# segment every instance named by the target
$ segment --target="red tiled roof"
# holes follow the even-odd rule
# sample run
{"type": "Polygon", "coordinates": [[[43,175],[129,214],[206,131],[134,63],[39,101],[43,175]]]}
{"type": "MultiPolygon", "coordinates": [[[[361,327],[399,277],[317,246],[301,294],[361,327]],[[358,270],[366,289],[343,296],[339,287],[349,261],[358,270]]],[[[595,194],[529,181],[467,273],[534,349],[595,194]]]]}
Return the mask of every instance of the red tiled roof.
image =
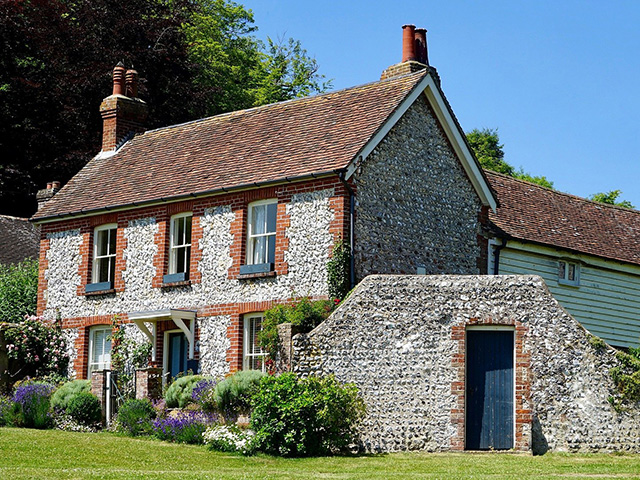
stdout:
{"type": "Polygon", "coordinates": [[[156,200],[284,179],[345,168],[366,144],[407,96],[426,75],[424,71],[331,93],[234,112],[179,125],[149,131],[135,137],[109,158],[94,158],[32,218],[38,219],[156,200]]]}
{"type": "Polygon", "coordinates": [[[496,213],[490,212],[489,216],[492,226],[512,238],[529,241],[624,262],[640,265],[640,212],[595,202],[485,170],[486,175],[498,198],[499,206],[496,213]]]}

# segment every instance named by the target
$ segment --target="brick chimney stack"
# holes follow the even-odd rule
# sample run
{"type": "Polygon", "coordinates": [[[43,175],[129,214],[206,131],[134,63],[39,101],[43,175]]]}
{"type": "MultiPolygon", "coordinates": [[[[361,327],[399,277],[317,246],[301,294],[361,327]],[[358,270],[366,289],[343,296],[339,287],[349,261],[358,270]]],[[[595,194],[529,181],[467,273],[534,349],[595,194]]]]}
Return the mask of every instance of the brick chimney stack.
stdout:
{"type": "Polygon", "coordinates": [[[422,28],[417,28],[413,25],[403,25],[403,34],[402,59],[401,63],[393,65],[384,70],[381,76],[381,80],[398,76],[429,68],[426,35],[427,30],[422,28]]]}
{"type": "Polygon", "coordinates": [[[126,70],[122,63],[118,63],[113,71],[113,89],[112,94],[104,99],[100,107],[100,112],[103,119],[103,129],[102,152],[116,151],[122,144],[136,133],[140,133],[145,130],[144,126],[148,113],[147,103],[138,98],[138,72],[132,69],[126,70]]]}
{"type": "Polygon", "coordinates": [[[36,197],[38,205],[38,212],[43,207],[45,203],[51,199],[61,188],[61,181],[51,181],[53,182],[48,182],[45,189],[38,190],[36,197]]]}

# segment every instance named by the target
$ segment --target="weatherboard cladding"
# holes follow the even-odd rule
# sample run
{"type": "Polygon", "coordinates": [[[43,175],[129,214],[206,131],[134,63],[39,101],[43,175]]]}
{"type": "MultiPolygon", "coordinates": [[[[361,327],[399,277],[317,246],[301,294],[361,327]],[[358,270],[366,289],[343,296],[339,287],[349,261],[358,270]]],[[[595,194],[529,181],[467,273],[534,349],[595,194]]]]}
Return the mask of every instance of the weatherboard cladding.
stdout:
{"type": "Polygon", "coordinates": [[[401,103],[427,74],[423,71],[392,79],[372,83],[336,92],[234,112],[179,125],[153,130],[137,136],[110,157],[97,156],[34,216],[34,220],[74,213],[83,212],[231,188],[256,183],[273,182],[302,176],[329,172],[346,167],[401,103]]]}
{"type": "Polygon", "coordinates": [[[621,208],[591,201],[489,171],[484,171],[501,204],[496,212],[490,212],[489,216],[493,229],[500,235],[513,238],[633,264],[640,265],[640,211],[621,208]]]}

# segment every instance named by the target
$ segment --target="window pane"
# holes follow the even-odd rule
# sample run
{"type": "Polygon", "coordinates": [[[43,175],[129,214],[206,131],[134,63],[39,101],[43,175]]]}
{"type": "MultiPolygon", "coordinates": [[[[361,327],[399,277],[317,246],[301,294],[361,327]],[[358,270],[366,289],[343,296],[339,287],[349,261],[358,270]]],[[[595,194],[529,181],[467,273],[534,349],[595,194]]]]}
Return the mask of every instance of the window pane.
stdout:
{"type": "Polygon", "coordinates": [[[265,205],[257,205],[252,208],[251,231],[253,235],[257,234],[261,234],[265,233],[265,205]]]}
{"type": "Polygon", "coordinates": [[[561,279],[565,279],[565,270],[566,266],[565,262],[560,261],[558,264],[558,278],[561,279]]]}
{"type": "Polygon", "coordinates": [[[97,256],[103,256],[107,254],[108,242],[108,230],[98,230],[97,233],[96,246],[97,244],[97,256]]]}
{"type": "Polygon", "coordinates": [[[173,245],[182,245],[184,237],[184,217],[174,219],[175,225],[175,232],[173,241],[173,245]]]}
{"type": "Polygon", "coordinates": [[[275,232],[276,230],[277,207],[277,203],[267,204],[267,232],[275,232]]]}
{"type": "Polygon", "coordinates": [[[109,272],[110,274],[110,257],[106,257],[97,259],[98,267],[98,274],[96,279],[98,283],[102,282],[106,282],[110,281],[109,272]]]}
{"type": "Polygon", "coordinates": [[[110,229],[109,231],[108,229],[109,243],[109,254],[114,255],[116,252],[116,237],[117,237],[115,229],[110,229]]]}
{"type": "Polygon", "coordinates": [[[266,237],[268,242],[268,252],[267,259],[265,263],[275,263],[275,239],[276,241],[275,235],[270,235],[272,236],[266,237]]]}
{"type": "Polygon", "coordinates": [[[252,257],[253,261],[253,264],[259,264],[266,263],[265,253],[266,247],[266,237],[258,237],[253,239],[253,253],[252,257]]]}
{"type": "Polygon", "coordinates": [[[175,272],[172,273],[180,273],[185,272],[185,252],[186,248],[185,247],[175,248],[175,272]]]}
{"type": "Polygon", "coordinates": [[[568,266],[568,280],[573,281],[575,281],[575,264],[571,264],[571,262],[568,266]]]}
{"type": "Polygon", "coordinates": [[[185,236],[184,243],[186,244],[190,244],[191,242],[191,234],[192,218],[190,215],[189,217],[185,217],[184,221],[185,225],[184,224],[185,232],[185,236]]]}
{"type": "Polygon", "coordinates": [[[187,275],[188,278],[189,273],[190,259],[190,255],[191,247],[189,246],[184,249],[184,263],[185,267],[184,271],[187,275]]]}

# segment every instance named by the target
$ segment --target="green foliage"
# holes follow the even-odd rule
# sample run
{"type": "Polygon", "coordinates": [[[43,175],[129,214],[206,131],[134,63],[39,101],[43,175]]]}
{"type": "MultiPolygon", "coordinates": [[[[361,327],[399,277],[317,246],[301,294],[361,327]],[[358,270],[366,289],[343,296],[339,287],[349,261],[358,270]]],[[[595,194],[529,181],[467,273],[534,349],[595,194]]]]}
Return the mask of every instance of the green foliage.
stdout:
{"type": "Polygon", "coordinates": [[[483,168],[543,186],[549,188],[553,188],[553,183],[543,176],[534,176],[524,171],[522,168],[518,171],[510,164],[504,160],[504,155],[503,146],[500,142],[497,129],[491,129],[485,128],[481,130],[475,129],[466,134],[467,140],[480,164],[483,168]]]}
{"type": "Polygon", "coordinates": [[[226,425],[215,425],[207,428],[203,435],[204,441],[210,450],[232,453],[241,453],[245,455],[250,455],[254,453],[254,435],[250,430],[242,431],[235,424],[228,424],[226,425]]]}
{"type": "Polygon", "coordinates": [[[590,196],[589,199],[596,202],[618,206],[624,208],[631,209],[635,209],[635,207],[630,201],[624,200],[618,201],[618,197],[622,194],[622,190],[612,190],[612,191],[600,193],[596,193],[590,196]]]}
{"type": "Polygon", "coordinates": [[[81,393],[90,393],[91,385],[89,380],[74,380],[65,383],[54,392],[51,398],[51,406],[54,410],[58,409],[66,411],[71,400],[77,395],[81,393]]]}
{"type": "Polygon", "coordinates": [[[39,317],[31,316],[20,322],[14,327],[5,328],[4,334],[7,345],[7,354],[12,364],[11,369],[14,376],[19,375],[22,379],[26,376],[37,377],[43,377],[53,375],[66,375],[69,359],[66,349],[66,342],[62,334],[61,328],[58,322],[51,322],[39,317]]]}
{"type": "Polygon", "coordinates": [[[261,379],[266,375],[260,371],[252,370],[246,370],[237,372],[216,384],[215,388],[209,391],[206,399],[203,403],[204,408],[210,411],[215,411],[221,414],[228,420],[233,421],[241,414],[247,414],[249,411],[251,395],[255,392],[261,379]]]}
{"type": "Polygon", "coordinates": [[[12,412],[14,420],[14,424],[21,427],[41,429],[48,428],[52,425],[52,418],[50,414],[50,396],[54,389],[52,385],[45,383],[28,381],[22,383],[16,387],[12,400],[13,404],[12,412]]]}
{"type": "Polygon", "coordinates": [[[351,288],[350,277],[350,260],[351,256],[349,244],[340,239],[334,245],[332,256],[327,265],[327,274],[329,297],[332,299],[344,300],[351,288]]]}
{"type": "Polygon", "coordinates": [[[255,444],[257,449],[266,453],[285,456],[298,456],[321,455],[338,452],[348,446],[355,438],[355,427],[365,414],[365,404],[358,394],[357,388],[352,384],[341,385],[333,376],[321,378],[312,377],[302,380],[292,373],[286,373],[279,376],[268,376],[263,378],[257,391],[252,398],[251,428],[256,432],[255,444]]]}
{"type": "Polygon", "coordinates": [[[35,314],[37,305],[38,261],[33,259],[28,259],[20,263],[13,265],[4,265],[0,264],[0,322],[21,322],[26,316],[35,314]]]}
{"type": "Polygon", "coordinates": [[[111,369],[116,375],[116,383],[119,390],[125,397],[129,397],[133,395],[135,384],[135,368],[145,368],[148,364],[152,349],[151,343],[147,341],[140,343],[125,335],[125,329],[117,314],[112,319],[111,348],[111,369]]]}
{"type": "Polygon", "coordinates": [[[588,334],[588,340],[591,346],[597,351],[602,351],[606,350],[607,346],[606,342],[602,339],[599,337],[594,335],[588,334]]]}
{"type": "Polygon", "coordinates": [[[620,351],[616,353],[616,357],[620,363],[620,365],[611,369],[610,374],[618,389],[619,396],[619,400],[616,404],[619,408],[621,403],[628,402],[632,403],[636,402],[640,402],[640,348],[635,349],[630,348],[628,352],[620,351]]]}
{"type": "Polygon", "coordinates": [[[167,407],[172,408],[178,407],[183,408],[194,401],[192,396],[193,390],[200,381],[204,380],[204,377],[199,375],[187,375],[177,378],[167,389],[164,396],[167,407]]]}
{"type": "Polygon", "coordinates": [[[11,426],[15,424],[14,405],[10,397],[6,396],[0,396],[0,427],[5,426],[11,426]]]}
{"type": "Polygon", "coordinates": [[[89,392],[81,392],[74,395],[69,402],[66,411],[75,421],[82,425],[91,426],[101,421],[101,405],[99,399],[94,395],[89,392]]]}
{"type": "Polygon", "coordinates": [[[156,412],[151,403],[148,399],[129,399],[123,403],[118,412],[116,422],[116,431],[132,436],[147,435],[152,432],[152,420],[156,417],[156,412]]]}
{"type": "Polygon", "coordinates": [[[279,304],[265,311],[262,325],[262,329],[258,334],[258,340],[260,345],[263,349],[269,355],[271,359],[275,359],[277,354],[279,342],[277,331],[277,325],[284,323],[289,323],[299,327],[301,332],[308,332],[324,321],[330,314],[335,306],[334,302],[326,300],[312,301],[307,297],[303,297],[286,304],[279,304]]]}

